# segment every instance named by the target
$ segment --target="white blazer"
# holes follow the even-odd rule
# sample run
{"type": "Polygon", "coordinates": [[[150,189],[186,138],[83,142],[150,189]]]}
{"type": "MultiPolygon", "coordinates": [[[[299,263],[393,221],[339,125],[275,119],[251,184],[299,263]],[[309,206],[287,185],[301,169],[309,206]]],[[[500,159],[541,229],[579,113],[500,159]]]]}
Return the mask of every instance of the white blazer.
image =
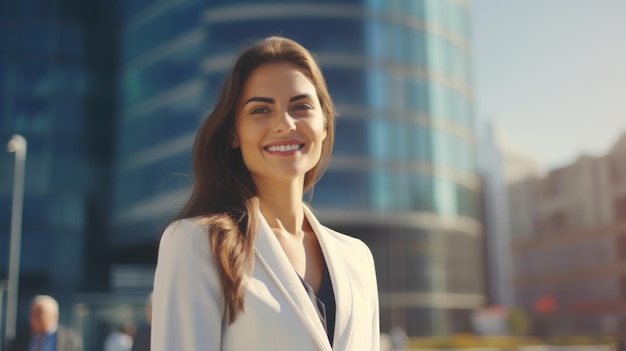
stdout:
{"type": "Polygon", "coordinates": [[[251,274],[244,279],[245,286],[244,311],[239,313],[234,323],[229,325],[224,317],[225,307],[218,271],[210,250],[207,227],[200,224],[200,219],[186,219],[174,222],[166,229],[161,239],[154,284],[151,351],[187,351],[210,350],[235,351],[263,350],[274,351],[328,351],[332,350],[379,351],[379,316],[378,295],[373,258],[367,246],[359,240],[334,231],[321,225],[306,206],[305,214],[318,239],[329,270],[336,302],[336,315],[334,339],[332,349],[318,314],[302,283],[265,219],[259,214],[259,227],[255,242],[255,258],[251,274]]]}

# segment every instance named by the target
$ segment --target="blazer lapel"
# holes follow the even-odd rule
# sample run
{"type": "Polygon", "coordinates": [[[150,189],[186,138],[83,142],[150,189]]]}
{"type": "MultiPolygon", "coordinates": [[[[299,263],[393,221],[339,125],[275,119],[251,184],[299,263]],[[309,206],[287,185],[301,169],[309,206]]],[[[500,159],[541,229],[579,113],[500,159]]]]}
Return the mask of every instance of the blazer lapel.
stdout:
{"type": "Polygon", "coordinates": [[[307,206],[304,206],[305,215],[316,234],[328,268],[332,283],[336,304],[335,330],[334,337],[333,348],[339,350],[345,350],[350,340],[352,324],[353,294],[350,277],[341,254],[333,242],[334,239],[325,227],[322,226],[307,206]]]}
{"type": "Polygon", "coordinates": [[[286,299],[292,307],[317,344],[320,350],[331,350],[329,341],[316,310],[301,281],[282,249],[278,240],[261,214],[259,212],[259,219],[258,230],[255,242],[255,249],[257,260],[267,271],[286,299]]]}

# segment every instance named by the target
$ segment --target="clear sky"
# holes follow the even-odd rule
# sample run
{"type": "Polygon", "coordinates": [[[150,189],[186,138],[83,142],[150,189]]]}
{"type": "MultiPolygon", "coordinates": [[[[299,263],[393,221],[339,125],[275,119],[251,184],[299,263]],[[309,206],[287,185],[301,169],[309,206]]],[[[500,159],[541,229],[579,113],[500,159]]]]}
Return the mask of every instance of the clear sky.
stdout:
{"type": "Polygon", "coordinates": [[[572,163],[581,153],[596,155],[605,154],[621,134],[626,132],[626,0],[470,0],[472,18],[473,71],[476,118],[482,120],[491,120],[504,129],[513,145],[538,159],[548,169],[572,163]]]}

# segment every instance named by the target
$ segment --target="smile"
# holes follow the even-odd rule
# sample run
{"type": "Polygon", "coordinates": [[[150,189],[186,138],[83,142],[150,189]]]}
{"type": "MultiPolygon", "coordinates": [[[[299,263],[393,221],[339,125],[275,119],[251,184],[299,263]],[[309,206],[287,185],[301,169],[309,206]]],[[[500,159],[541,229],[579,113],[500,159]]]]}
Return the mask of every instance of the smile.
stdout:
{"type": "Polygon", "coordinates": [[[296,151],[302,149],[304,146],[304,144],[293,144],[289,145],[275,145],[266,147],[265,149],[270,152],[285,152],[296,151]]]}

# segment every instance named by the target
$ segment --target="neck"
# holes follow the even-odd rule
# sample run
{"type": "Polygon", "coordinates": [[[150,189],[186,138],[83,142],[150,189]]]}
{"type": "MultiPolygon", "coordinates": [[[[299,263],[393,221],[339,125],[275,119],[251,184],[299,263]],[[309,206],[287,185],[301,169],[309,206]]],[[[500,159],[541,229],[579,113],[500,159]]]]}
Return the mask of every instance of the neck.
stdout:
{"type": "Polygon", "coordinates": [[[279,230],[296,235],[302,232],[306,224],[304,219],[303,202],[302,204],[303,189],[302,180],[296,180],[285,183],[270,183],[256,182],[257,190],[260,206],[260,210],[263,216],[271,228],[279,230]]]}

